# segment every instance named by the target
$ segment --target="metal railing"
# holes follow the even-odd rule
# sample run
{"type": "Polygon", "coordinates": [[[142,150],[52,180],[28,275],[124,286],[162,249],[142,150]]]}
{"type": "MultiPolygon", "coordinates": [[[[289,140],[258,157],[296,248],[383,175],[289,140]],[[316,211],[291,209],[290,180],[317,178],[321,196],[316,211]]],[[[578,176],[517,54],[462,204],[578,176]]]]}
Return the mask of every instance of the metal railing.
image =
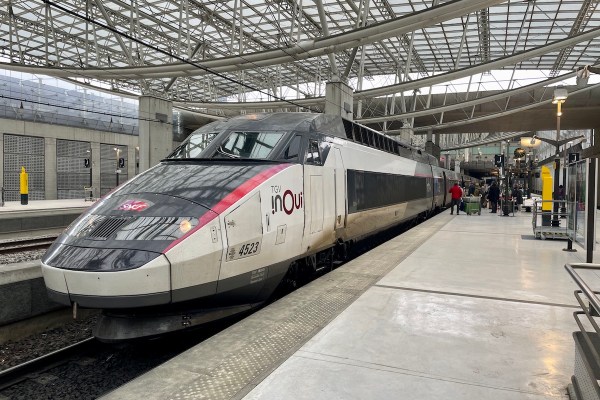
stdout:
{"type": "Polygon", "coordinates": [[[564,205],[567,203],[563,200],[543,200],[535,199],[532,211],[532,224],[534,236],[540,239],[553,238],[568,239],[567,213],[564,205]],[[552,204],[552,210],[546,211],[542,210],[544,204],[552,204]],[[561,211],[554,211],[554,204],[558,204],[561,211]],[[561,226],[561,221],[564,223],[561,226]]]}
{"type": "Polygon", "coordinates": [[[594,318],[600,317],[600,299],[597,297],[600,292],[594,291],[576,271],[578,269],[592,271],[600,271],[600,264],[580,263],[575,264],[566,264],[565,268],[580,289],[574,291],[575,297],[582,310],[572,313],[580,331],[573,334],[576,344],[575,374],[572,378],[572,382],[578,399],[585,398],[600,398],[600,388],[598,385],[600,358],[598,351],[599,345],[600,327],[594,318]],[[582,321],[583,314],[595,332],[591,332],[584,325],[582,321]],[[581,339],[585,342],[585,346],[581,346],[581,339]]]}

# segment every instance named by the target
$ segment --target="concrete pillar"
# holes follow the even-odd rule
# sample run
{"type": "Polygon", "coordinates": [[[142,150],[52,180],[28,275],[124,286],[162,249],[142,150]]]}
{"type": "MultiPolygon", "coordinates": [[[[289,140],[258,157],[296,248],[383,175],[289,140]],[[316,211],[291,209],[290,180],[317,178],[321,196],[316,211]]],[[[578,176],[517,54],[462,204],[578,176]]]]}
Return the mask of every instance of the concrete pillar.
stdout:
{"type": "Polygon", "coordinates": [[[45,200],[53,200],[57,199],[57,142],[56,138],[46,137],[44,141],[45,148],[44,152],[45,166],[45,200]]]}
{"type": "Polygon", "coordinates": [[[441,149],[439,146],[439,135],[435,135],[436,143],[433,142],[433,131],[429,130],[427,133],[425,145],[425,151],[430,154],[439,159],[441,155],[441,149]]]}
{"type": "Polygon", "coordinates": [[[140,173],[157,164],[173,150],[172,145],[172,102],[152,96],[141,96],[139,99],[139,135],[140,173]]]}
{"type": "Polygon", "coordinates": [[[345,83],[337,81],[339,82],[327,82],[326,87],[326,91],[325,114],[338,115],[349,120],[353,120],[353,89],[345,83]]]}

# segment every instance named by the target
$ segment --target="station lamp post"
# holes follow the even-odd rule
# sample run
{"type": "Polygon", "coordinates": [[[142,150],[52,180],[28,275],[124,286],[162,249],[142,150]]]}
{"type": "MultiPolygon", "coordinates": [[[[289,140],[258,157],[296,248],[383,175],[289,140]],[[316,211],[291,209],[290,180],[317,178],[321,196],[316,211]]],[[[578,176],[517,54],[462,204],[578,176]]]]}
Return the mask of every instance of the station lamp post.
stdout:
{"type": "Polygon", "coordinates": [[[532,180],[532,176],[534,172],[536,165],[534,153],[534,149],[540,146],[542,142],[534,133],[531,137],[521,137],[520,144],[522,147],[527,149],[526,161],[525,165],[527,174],[527,198],[530,199],[531,197],[531,190],[533,185],[532,180]]]}
{"type": "MultiPolygon", "coordinates": [[[[557,105],[557,121],[556,144],[556,149],[555,162],[553,198],[555,201],[560,199],[557,198],[559,191],[560,163],[560,120],[562,115],[561,106],[566,100],[568,96],[568,90],[562,87],[557,87],[554,91],[552,103],[557,105]]],[[[552,224],[554,227],[559,225],[558,215],[559,207],[559,203],[555,202],[553,208],[554,216],[552,224]]]]}

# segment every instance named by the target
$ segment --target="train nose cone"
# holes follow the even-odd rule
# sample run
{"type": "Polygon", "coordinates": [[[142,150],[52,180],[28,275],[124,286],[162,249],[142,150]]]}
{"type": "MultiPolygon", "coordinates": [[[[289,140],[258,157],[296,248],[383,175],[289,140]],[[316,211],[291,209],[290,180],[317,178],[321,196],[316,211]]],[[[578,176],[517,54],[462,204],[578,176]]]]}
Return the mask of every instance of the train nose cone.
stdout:
{"type": "Polygon", "coordinates": [[[47,252],[42,260],[43,264],[63,269],[94,271],[107,271],[124,270],[137,268],[151,261],[163,253],[166,248],[192,230],[197,226],[200,218],[211,211],[200,205],[188,200],[161,194],[138,194],[115,196],[105,199],[71,225],[47,252]]]}

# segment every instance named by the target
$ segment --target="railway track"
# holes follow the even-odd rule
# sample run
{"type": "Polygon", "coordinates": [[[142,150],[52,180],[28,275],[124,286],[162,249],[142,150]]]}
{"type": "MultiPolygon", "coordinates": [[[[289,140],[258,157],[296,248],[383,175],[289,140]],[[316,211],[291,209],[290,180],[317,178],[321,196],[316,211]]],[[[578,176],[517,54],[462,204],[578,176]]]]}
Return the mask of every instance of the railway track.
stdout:
{"type": "Polygon", "coordinates": [[[47,370],[69,362],[74,356],[80,356],[97,346],[98,342],[92,337],[76,343],[29,361],[5,370],[0,371],[0,392],[23,381],[36,376],[47,370]]]}
{"type": "Polygon", "coordinates": [[[44,249],[48,248],[56,239],[59,236],[46,236],[48,237],[31,238],[27,239],[23,239],[11,241],[0,242],[0,255],[18,253],[24,251],[44,249]]]}

